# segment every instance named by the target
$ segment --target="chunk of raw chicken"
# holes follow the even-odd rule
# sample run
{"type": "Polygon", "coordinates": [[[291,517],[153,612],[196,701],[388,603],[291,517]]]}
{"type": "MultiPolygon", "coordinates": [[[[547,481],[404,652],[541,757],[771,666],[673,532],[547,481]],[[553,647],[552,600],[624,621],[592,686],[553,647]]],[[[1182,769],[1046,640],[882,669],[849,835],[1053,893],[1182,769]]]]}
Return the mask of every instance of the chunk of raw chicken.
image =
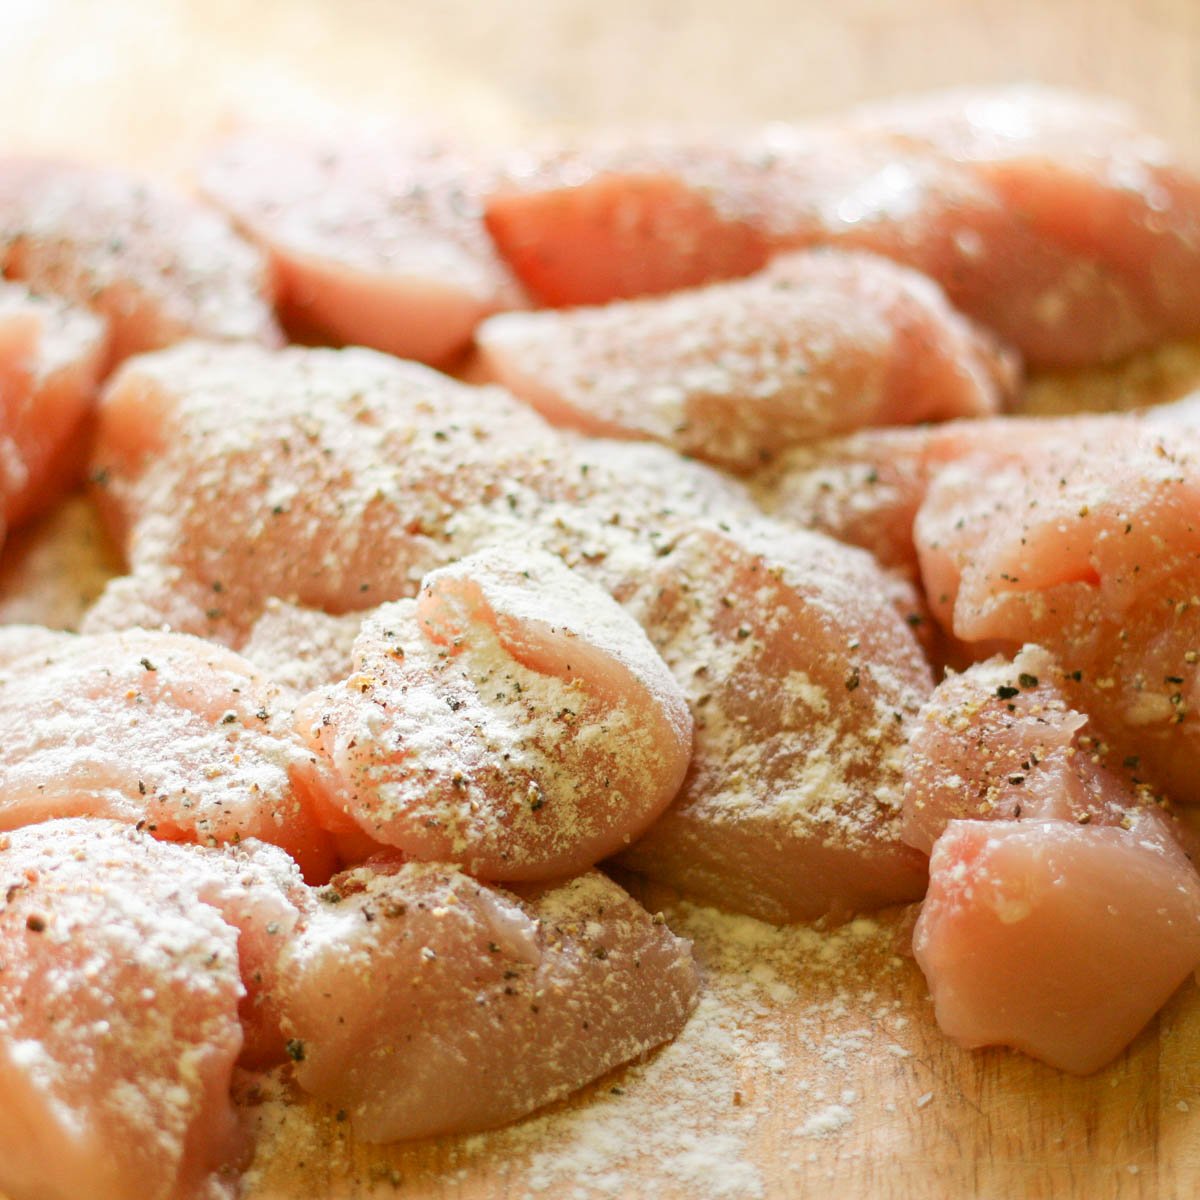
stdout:
{"type": "Polygon", "coordinates": [[[563,490],[560,439],[534,414],[499,390],[466,387],[423,367],[367,350],[290,349],[274,355],[252,346],[224,347],[192,343],[129,363],[102,396],[95,462],[101,505],[138,578],[101,603],[112,603],[123,623],[170,624],[193,632],[246,634],[270,596],[337,614],[413,593],[425,572],[447,560],[447,525],[471,505],[507,505],[506,498],[563,490]]]}
{"type": "Polygon", "coordinates": [[[995,413],[1014,387],[1016,363],[947,306],[939,288],[915,273],[873,255],[832,250],[782,256],[754,278],[671,295],[564,312],[505,314],[488,320],[477,335],[485,364],[496,378],[553,422],[598,435],[654,439],[691,455],[740,471],[760,466],[795,444],[869,425],[889,425],[995,413]]]}
{"type": "Polygon", "coordinates": [[[491,1127],[516,1119],[560,1097],[679,1033],[697,998],[698,978],[687,946],[611,881],[596,872],[556,885],[511,892],[487,886],[447,865],[413,864],[364,866],[334,879],[326,899],[283,962],[285,1018],[296,1077],[304,1089],[348,1112],[356,1134],[370,1143],[491,1127]]]}
{"type": "Polygon", "coordinates": [[[1200,530],[1196,515],[1200,508],[1200,443],[1194,430],[1131,416],[1057,422],[1015,454],[1010,446],[989,454],[983,447],[941,470],[933,480],[914,524],[928,601],[944,625],[965,642],[1015,646],[1034,640],[1052,652],[1076,686],[1083,708],[1121,756],[1137,756],[1146,775],[1179,801],[1196,803],[1200,721],[1196,714],[1197,659],[1200,649],[1200,530]]]}
{"type": "Polygon", "coordinates": [[[940,283],[955,306],[1009,340],[1035,366],[1111,361],[1170,337],[1193,336],[1199,329],[1200,184],[1117,105],[1044,88],[1021,86],[976,92],[951,92],[821,126],[771,126],[739,142],[664,142],[628,149],[596,147],[520,165],[487,204],[487,223],[502,252],[532,292],[550,304],[599,303],[751,273],[780,249],[831,243],[871,250],[913,267],[940,283]]]}
{"type": "Polygon", "coordinates": [[[396,847],[409,859],[455,863],[477,877],[502,881],[551,879],[580,872],[627,844],[657,818],[678,790],[690,759],[692,722],[679,686],[636,623],[610,597],[546,554],[511,548],[477,554],[427,575],[418,598],[384,605],[366,620],[354,647],[355,671],[344,682],[307,697],[297,711],[296,727],[329,763],[337,782],[331,801],[376,842],[396,847]]]}
{"type": "Polygon", "coordinates": [[[235,855],[158,842],[142,832],[106,821],[65,820],[0,834],[0,959],[5,965],[0,1000],[0,1188],[17,1199],[88,1200],[226,1200],[234,1195],[234,1172],[247,1153],[228,1091],[243,1041],[238,1006],[252,1022],[266,1017],[242,979],[275,979],[275,958],[296,918],[294,869],[277,850],[249,844],[235,855]]]}
{"type": "Polygon", "coordinates": [[[900,842],[902,767],[907,726],[931,688],[930,668],[900,609],[913,595],[862,552],[816,534],[763,525],[700,530],[679,537],[627,602],[685,691],[696,722],[692,767],[676,802],[619,861],[631,868],[720,905],[776,922],[834,917],[920,897],[925,887],[925,856],[900,842]]]}
{"type": "Polygon", "coordinates": [[[341,343],[363,345],[436,365],[446,364],[469,345],[475,326],[490,313],[524,304],[523,291],[497,254],[482,223],[482,199],[495,173],[450,145],[394,136],[305,143],[247,132],[227,142],[204,164],[200,180],[204,192],[270,253],[279,284],[279,305],[288,322],[341,343]]]}
{"type": "Polygon", "coordinates": [[[951,820],[935,844],[930,862],[930,885],[914,933],[914,952],[932,990],[938,1023],[947,1034],[967,1047],[999,1044],[1014,1047],[1059,1068],[1081,1074],[1094,1071],[1120,1053],[1200,961],[1200,876],[1172,840],[1147,836],[1140,828],[1085,826],[1066,821],[951,820]]]}
{"type": "Polygon", "coordinates": [[[327,878],[334,865],[333,843],[311,815],[311,795],[321,786],[322,766],[291,729],[291,713],[280,692],[259,677],[251,663],[225,648],[189,636],[140,630],[83,637],[10,627],[0,632],[0,831],[66,816],[107,817],[138,825],[161,838],[215,845],[256,838],[284,847],[314,880],[327,878]]]}
{"type": "Polygon", "coordinates": [[[1073,701],[1080,688],[1044,648],[1028,645],[1011,660],[997,656],[940,682],[912,725],[905,774],[903,837],[910,844],[928,853],[950,819],[1064,820],[1086,825],[1117,825],[1188,846],[1191,840],[1137,773],[1139,759],[1114,756],[1073,701]]]}

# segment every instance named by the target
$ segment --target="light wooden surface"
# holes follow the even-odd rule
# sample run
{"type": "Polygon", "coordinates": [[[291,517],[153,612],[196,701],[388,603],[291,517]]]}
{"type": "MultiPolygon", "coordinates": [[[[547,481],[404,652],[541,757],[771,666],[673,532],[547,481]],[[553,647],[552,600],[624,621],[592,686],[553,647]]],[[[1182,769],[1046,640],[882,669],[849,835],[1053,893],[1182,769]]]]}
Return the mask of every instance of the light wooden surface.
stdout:
{"type": "MultiPolygon", "coordinates": [[[[549,124],[796,117],[905,89],[1031,78],[1107,91],[1130,100],[1192,160],[1200,162],[1200,4],[1195,0],[841,0],[740,0],[735,4],[678,0],[554,0],[394,2],[387,0],[0,0],[0,145],[116,158],[175,173],[195,147],[228,123],[254,116],[301,125],[335,119],[342,111],[439,123],[490,140],[549,124]]],[[[894,952],[896,918],[834,940],[757,930],[739,957],[695,914],[680,916],[711,972],[704,1019],[689,1036],[645,1066],[611,1076],[571,1103],[510,1132],[382,1150],[363,1150],[329,1114],[263,1097],[251,1107],[263,1142],[252,1181],[254,1198],[434,1197],[461,1200],[611,1196],[765,1198],[1192,1197],[1200,1190],[1200,998],[1190,982],[1119,1062],[1087,1081],[1070,1079],[1010,1053],[960,1053],[937,1034],[919,972],[894,952]]]]}

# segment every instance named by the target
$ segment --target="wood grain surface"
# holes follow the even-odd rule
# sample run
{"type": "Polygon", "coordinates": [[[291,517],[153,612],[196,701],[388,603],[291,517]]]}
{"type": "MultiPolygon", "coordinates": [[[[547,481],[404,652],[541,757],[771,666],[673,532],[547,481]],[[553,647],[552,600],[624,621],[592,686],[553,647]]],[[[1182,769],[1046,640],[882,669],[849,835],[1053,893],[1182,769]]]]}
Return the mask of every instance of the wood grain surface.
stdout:
{"type": "MultiPolygon", "coordinates": [[[[823,0],[606,0],[438,0],[425,4],[400,0],[0,0],[0,143],[9,148],[63,151],[178,173],[202,143],[233,122],[258,118],[300,125],[339,120],[344,113],[409,119],[504,140],[547,125],[794,118],[901,91],[962,83],[1036,79],[1110,92],[1131,102],[1189,158],[1200,163],[1200,2],[1190,0],[844,0],[836,6],[823,0]]],[[[924,984],[911,961],[897,954],[906,918],[894,914],[831,939],[727,923],[667,904],[668,915],[694,935],[711,982],[699,1032],[640,1066],[609,1076],[572,1101],[509,1132],[384,1149],[360,1148],[334,1115],[290,1099],[286,1077],[243,1089],[262,1141],[251,1184],[252,1200],[345,1200],[389,1196],[466,1200],[611,1196],[736,1200],[742,1197],[935,1198],[981,1197],[1188,1198],[1200,1193],[1200,997],[1190,981],[1121,1060],[1089,1080],[1073,1079],[1006,1052],[965,1053],[949,1045],[934,1027],[924,984]],[[721,947],[731,929],[745,944],[736,956],[721,947]]]]}

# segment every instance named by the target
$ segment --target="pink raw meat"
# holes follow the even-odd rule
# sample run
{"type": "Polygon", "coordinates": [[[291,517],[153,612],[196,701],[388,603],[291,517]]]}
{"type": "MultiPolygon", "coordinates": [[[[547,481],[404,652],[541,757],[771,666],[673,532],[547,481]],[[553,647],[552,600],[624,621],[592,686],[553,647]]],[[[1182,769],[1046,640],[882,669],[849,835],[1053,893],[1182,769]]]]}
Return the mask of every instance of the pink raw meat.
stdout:
{"type": "Polygon", "coordinates": [[[336,782],[330,801],[376,842],[399,848],[407,858],[456,863],[476,877],[503,881],[548,879],[579,872],[627,844],[661,813],[680,787],[691,753],[692,722],[679,686],[635,622],[611,598],[548,555],[511,548],[477,554],[427,575],[418,598],[384,605],[365,621],[354,647],[355,671],[341,683],[306,697],[297,713],[296,727],[329,764],[336,782]]]}
{"type": "Polygon", "coordinates": [[[356,1135],[370,1143],[488,1128],[516,1120],[676,1035],[696,1002],[699,980],[688,947],[607,878],[594,872],[554,886],[526,887],[515,893],[487,886],[444,864],[379,864],[336,876],[322,906],[284,961],[286,1031],[300,1086],[348,1113],[356,1135]]]}

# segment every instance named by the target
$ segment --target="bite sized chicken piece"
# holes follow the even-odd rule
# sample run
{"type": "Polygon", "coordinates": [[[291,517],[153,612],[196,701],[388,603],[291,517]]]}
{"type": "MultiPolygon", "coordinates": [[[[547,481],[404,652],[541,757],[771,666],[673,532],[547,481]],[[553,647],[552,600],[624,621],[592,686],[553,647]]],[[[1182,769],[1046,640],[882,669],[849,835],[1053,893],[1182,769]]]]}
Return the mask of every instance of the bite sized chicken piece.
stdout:
{"type": "Polygon", "coordinates": [[[1120,756],[1138,756],[1143,773],[1180,802],[1200,801],[1196,768],[1200,746],[1196,666],[1200,652],[1200,531],[1196,516],[1200,502],[1200,437],[1185,428],[1130,416],[1061,422],[1016,453],[976,451],[937,473],[914,523],[923,580],[931,607],[942,623],[964,642],[1017,646],[1032,640],[1048,648],[1077,687],[1081,704],[1120,756]]]}
{"type": "Polygon", "coordinates": [[[950,819],[1065,820],[1084,825],[1118,825],[1190,847],[1190,838],[1137,773],[1140,760],[1109,755],[1107,744],[1072,701],[1079,688],[1045,649],[1029,644],[1010,660],[997,656],[942,681],[927,700],[912,727],[905,770],[903,839],[927,854],[950,819]]]}
{"type": "Polygon", "coordinates": [[[1041,87],[1018,86],[977,92],[952,91],[818,126],[772,125],[739,141],[656,141],[630,148],[591,147],[519,163],[487,205],[487,223],[500,249],[532,292],[550,304],[594,304],[752,273],[779,250],[830,243],[874,251],[915,268],[941,284],[955,307],[993,329],[1038,367],[1115,361],[1137,349],[1199,332],[1200,183],[1118,105],[1041,87]]]}
{"type": "Polygon", "coordinates": [[[939,1026],[963,1046],[1007,1045],[1057,1067],[1082,1075],[1098,1069],[1121,1052],[1200,961],[1200,876],[1172,840],[1149,836],[1140,827],[1094,826],[1056,820],[989,821],[951,820],[937,840],[930,861],[930,885],[914,933],[914,951],[932,991],[939,1026]]]}
{"type": "Polygon", "coordinates": [[[698,980],[688,946],[603,875],[593,872],[557,885],[526,887],[515,893],[485,885],[444,864],[377,864],[336,876],[326,896],[338,898],[317,912],[284,961],[285,1019],[297,1080],[306,1090],[347,1112],[356,1135],[369,1143],[489,1128],[522,1117],[678,1034],[697,1000],[698,980]]]}
{"type": "Polygon", "coordinates": [[[829,250],[786,255],[752,278],[669,295],[564,312],[505,314],[488,320],[477,337],[490,374],[553,422],[596,435],[656,440],[697,457],[741,472],[765,464],[792,445],[870,425],[891,425],[995,413],[1013,390],[1017,366],[999,347],[950,309],[936,285],[903,267],[869,254],[829,250]]]}
{"type": "Polygon", "coordinates": [[[504,881],[553,879],[585,870],[640,835],[674,797],[689,765],[692,724],[680,687],[635,622],[610,597],[546,554],[511,548],[477,554],[427,575],[417,599],[386,604],[366,620],[354,647],[355,671],[341,683],[306,697],[297,712],[296,727],[332,769],[336,782],[330,801],[376,842],[398,848],[409,859],[455,863],[479,878],[504,881]]]}
{"type": "Polygon", "coordinates": [[[623,864],[705,900],[773,922],[847,917],[856,912],[918,898],[925,887],[925,856],[900,842],[903,755],[908,726],[932,687],[930,668],[899,608],[900,593],[913,594],[863,552],[815,534],[763,524],[695,530],[678,539],[627,603],[683,687],[697,726],[692,766],[677,800],[640,840],[619,858],[623,864]]]}
{"type": "Polygon", "coordinates": [[[8,527],[19,525],[42,512],[81,474],[87,456],[81,426],[93,407],[107,344],[105,324],[84,309],[74,308],[54,298],[37,296],[18,283],[0,283],[0,516],[8,527]]]}
{"type": "Polygon", "coordinates": [[[242,980],[275,978],[275,959],[298,913],[291,901],[300,885],[282,854],[250,843],[235,854],[162,843],[137,830],[105,821],[67,820],[49,822],[0,835],[0,950],[5,980],[0,999],[0,1188],[14,1196],[57,1200],[226,1200],[234,1195],[235,1170],[249,1155],[228,1090],[243,1041],[238,1006],[252,1023],[267,1018],[242,980]]]}
{"type": "Polygon", "coordinates": [[[426,572],[507,537],[552,549],[572,563],[588,561],[597,575],[619,582],[628,573],[619,559],[633,553],[639,566],[685,514],[750,510],[753,504],[737,484],[657,446],[616,447],[559,432],[501,389],[467,387],[429,369],[367,350],[289,349],[275,355],[255,347],[205,346],[193,343],[132,361],[110,384],[101,401],[94,478],[109,526],[130,561],[132,575],[113,581],[85,622],[88,629],[161,625],[241,645],[270,597],[339,615],[414,594],[426,572]]]}
{"type": "Polygon", "coordinates": [[[580,147],[524,153],[507,165],[504,176],[484,202],[485,224],[499,252],[534,298],[549,306],[603,305],[612,301],[666,293],[748,275],[765,267],[775,246],[758,217],[761,168],[735,145],[657,138],[638,145],[608,138],[580,147]]]}
{"type": "Polygon", "coordinates": [[[31,288],[90,308],[110,324],[109,362],[192,337],[220,340],[251,340],[274,346],[282,341],[270,307],[271,282],[264,255],[239,236],[219,211],[151,181],[114,169],[30,158],[0,159],[0,269],[5,276],[25,282],[31,288]]]}
{"type": "Polygon", "coordinates": [[[204,164],[199,178],[204,192],[270,253],[279,285],[279,305],[288,322],[341,343],[362,345],[437,365],[445,364],[469,345],[475,326],[491,312],[524,305],[523,291],[496,252],[482,223],[482,197],[491,187],[496,172],[462,148],[395,135],[307,142],[245,132],[223,145],[204,164]]]}
{"type": "Polygon", "coordinates": [[[327,878],[334,865],[334,847],[311,813],[312,793],[320,787],[323,767],[291,728],[292,714],[283,694],[259,677],[251,663],[225,648],[185,635],[143,631],[82,636],[9,628],[0,639],[0,831],[68,816],[106,817],[134,824],[164,839],[214,845],[258,838],[285,848],[315,881],[327,878]]]}
{"type": "Polygon", "coordinates": [[[251,346],[212,346],[192,343],[130,362],[102,396],[94,464],[103,510],[135,573],[133,581],[116,581],[99,603],[107,621],[124,625],[170,623],[173,627],[232,640],[247,635],[268,596],[338,614],[414,593],[423,574],[451,558],[448,527],[471,507],[508,506],[530,496],[564,493],[562,441],[539,417],[498,389],[469,388],[426,368],[367,350],[290,349],[275,354],[251,346]]]}

